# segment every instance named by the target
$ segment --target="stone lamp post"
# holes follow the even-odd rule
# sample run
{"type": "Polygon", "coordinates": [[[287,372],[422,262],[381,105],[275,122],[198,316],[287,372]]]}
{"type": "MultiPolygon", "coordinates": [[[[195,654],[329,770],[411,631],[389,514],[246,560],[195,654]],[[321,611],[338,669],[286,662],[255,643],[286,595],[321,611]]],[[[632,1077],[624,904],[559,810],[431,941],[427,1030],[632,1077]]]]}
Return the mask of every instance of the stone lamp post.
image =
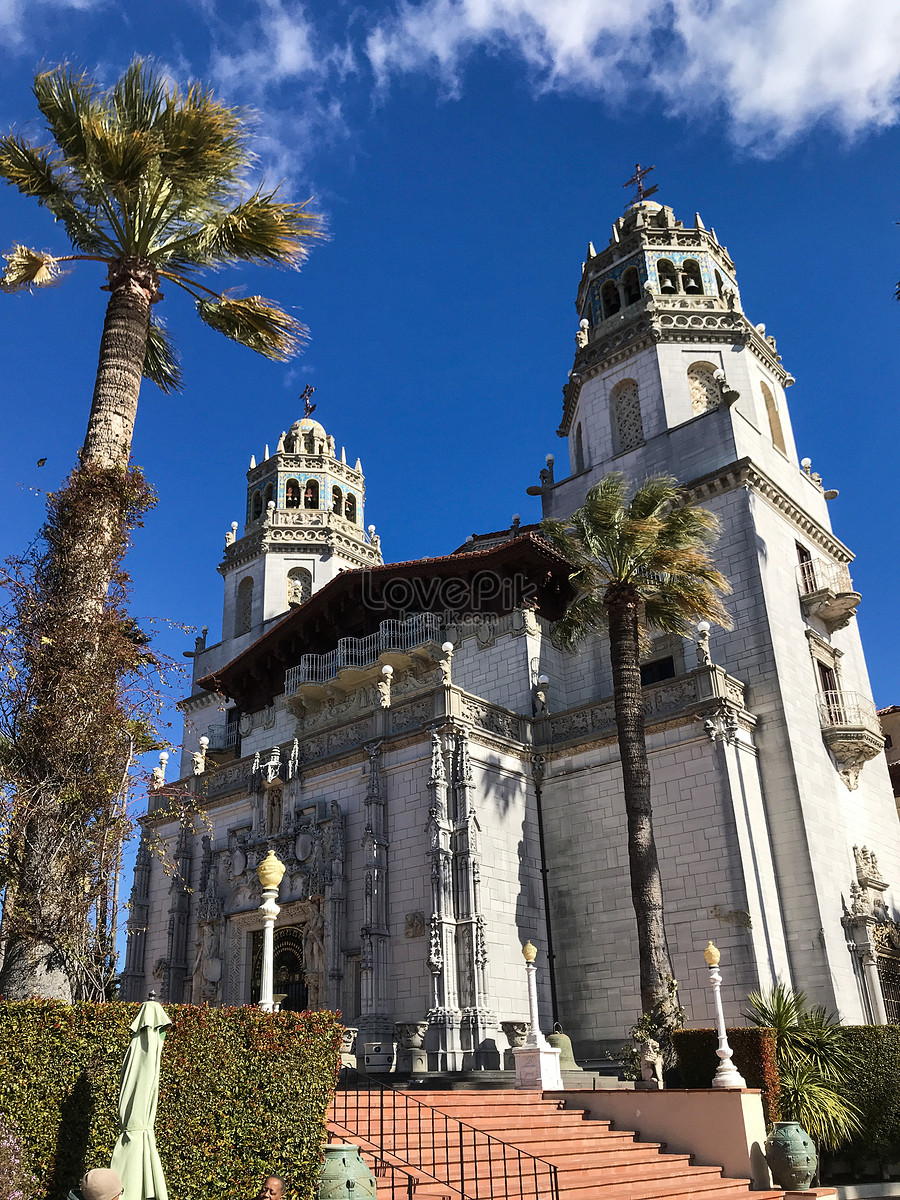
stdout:
{"type": "Polygon", "coordinates": [[[710,984],[713,990],[716,1015],[718,1042],[716,1053],[720,1060],[719,1065],[711,1084],[712,1088],[744,1088],[748,1086],[731,1059],[732,1051],[728,1043],[720,992],[722,977],[718,969],[721,955],[717,947],[710,940],[703,954],[710,972],[710,984]]]}
{"type": "Polygon", "coordinates": [[[274,849],[270,849],[268,855],[258,866],[257,873],[262,890],[263,902],[258,909],[263,921],[263,938],[259,1008],[266,1012],[272,1012],[274,1008],[273,990],[274,976],[274,925],[280,910],[277,900],[279,886],[286,869],[275,853],[274,849]]]}
{"type": "Polygon", "coordinates": [[[525,965],[528,994],[530,1028],[523,1045],[513,1048],[512,1052],[515,1062],[517,1089],[563,1090],[563,1084],[560,1068],[560,1050],[550,1046],[539,1029],[535,960],[538,950],[529,940],[522,949],[525,965]]]}

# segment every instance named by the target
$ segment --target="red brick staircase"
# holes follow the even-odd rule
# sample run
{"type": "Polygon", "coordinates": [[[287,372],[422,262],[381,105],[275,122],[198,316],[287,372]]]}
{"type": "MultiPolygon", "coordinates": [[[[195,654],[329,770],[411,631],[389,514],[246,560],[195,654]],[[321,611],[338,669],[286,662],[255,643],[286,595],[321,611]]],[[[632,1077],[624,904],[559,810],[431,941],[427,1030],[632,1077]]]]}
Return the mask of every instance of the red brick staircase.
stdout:
{"type": "Polygon", "coordinates": [[[329,1137],[358,1144],[378,1177],[378,1196],[417,1200],[607,1200],[717,1200],[742,1196],[754,1200],[783,1200],[783,1191],[750,1191],[749,1180],[723,1178],[721,1167],[692,1165],[688,1154],[667,1154],[662,1143],[637,1142],[635,1133],[612,1129],[609,1121],[590,1119],[584,1111],[564,1110],[559,1097],[530,1091],[397,1091],[373,1089],[337,1092],[328,1120],[329,1137]]]}

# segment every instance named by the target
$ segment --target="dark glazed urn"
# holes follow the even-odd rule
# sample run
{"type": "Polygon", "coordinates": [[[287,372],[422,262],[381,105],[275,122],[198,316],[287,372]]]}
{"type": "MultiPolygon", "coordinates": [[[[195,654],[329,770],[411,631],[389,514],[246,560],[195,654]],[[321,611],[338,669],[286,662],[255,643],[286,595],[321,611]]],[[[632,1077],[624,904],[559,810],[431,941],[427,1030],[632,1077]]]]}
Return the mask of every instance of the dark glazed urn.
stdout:
{"type": "Polygon", "coordinates": [[[776,1122],[765,1143],[765,1157],[776,1185],[785,1190],[808,1190],[816,1170],[818,1160],[815,1146],[806,1131],[796,1122],[776,1122]]]}
{"type": "Polygon", "coordinates": [[[376,1181],[373,1174],[361,1157],[359,1147],[354,1144],[330,1143],[322,1146],[324,1157],[319,1176],[318,1200],[359,1200],[376,1197],[376,1181]]]}

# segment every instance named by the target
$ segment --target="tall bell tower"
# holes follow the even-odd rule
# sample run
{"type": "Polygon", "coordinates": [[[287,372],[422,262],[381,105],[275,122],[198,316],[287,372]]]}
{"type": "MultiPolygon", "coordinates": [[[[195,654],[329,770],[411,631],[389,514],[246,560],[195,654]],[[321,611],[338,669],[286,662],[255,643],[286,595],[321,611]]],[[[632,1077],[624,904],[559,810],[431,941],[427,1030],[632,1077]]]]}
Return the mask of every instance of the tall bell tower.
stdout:
{"type": "MultiPolygon", "coordinates": [[[[715,560],[734,588],[728,604],[735,628],[712,634],[713,661],[742,683],[754,732],[740,743],[740,770],[759,771],[763,809],[745,825],[742,887],[774,921],[768,940],[787,947],[781,960],[761,943],[754,948],[758,979],[782,978],[851,1020],[884,1019],[869,934],[859,940],[848,914],[851,895],[868,886],[860,877],[860,850],[879,846],[880,888],[890,883],[900,898],[900,828],[880,750],[883,743],[854,614],[861,599],[850,580],[851,551],[833,534],[828,508],[839,492],[827,489],[808,458],[798,461],[785,394],[794,381],[783,364],[773,336],[746,316],[735,265],[713,229],[696,214],[687,225],[668,207],[642,196],[614,222],[608,244],[599,252],[589,243],[576,298],[578,330],[558,434],[568,442],[569,474],[564,478],[551,454],[532,494],[541,494],[544,517],[563,518],[581,505],[590,486],[613,470],[636,482],[651,474],[670,473],[722,521],[715,560]],[[773,879],[763,881],[757,864],[771,852],[773,879]]],[[[704,871],[701,823],[688,824],[671,835],[679,845],[679,872],[704,871]]],[[[695,651],[660,639],[668,676],[690,671],[695,651]]],[[[580,675],[593,680],[598,697],[612,688],[602,652],[580,675]]],[[[659,776],[656,802],[662,814],[673,787],[659,776]]],[[[711,875],[710,881],[699,904],[712,912],[718,903],[711,875]]],[[[677,896],[678,878],[668,884],[677,896]]]]}

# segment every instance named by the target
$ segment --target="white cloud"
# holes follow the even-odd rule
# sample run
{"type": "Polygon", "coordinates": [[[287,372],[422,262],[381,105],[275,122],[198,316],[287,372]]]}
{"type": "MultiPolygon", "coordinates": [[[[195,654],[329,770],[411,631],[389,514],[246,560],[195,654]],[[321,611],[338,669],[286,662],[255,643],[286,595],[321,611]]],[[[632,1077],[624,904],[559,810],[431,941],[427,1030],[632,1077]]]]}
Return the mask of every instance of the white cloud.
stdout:
{"type": "Polygon", "coordinates": [[[630,0],[427,0],[416,4],[401,0],[392,17],[382,21],[370,32],[366,49],[378,83],[385,88],[395,73],[430,71],[452,91],[460,90],[466,60],[477,48],[516,55],[529,66],[537,90],[576,90],[621,105],[634,95],[663,97],[670,111],[688,115],[725,108],[739,142],[783,141],[824,119],[849,135],[897,122],[900,90],[900,2],[893,0],[630,0]]]}
{"type": "Polygon", "coordinates": [[[0,0],[0,32],[6,51],[32,49],[27,35],[33,35],[36,15],[42,10],[48,13],[55,9],[83,11],[102,7],[108,0],[0,0]]]}

